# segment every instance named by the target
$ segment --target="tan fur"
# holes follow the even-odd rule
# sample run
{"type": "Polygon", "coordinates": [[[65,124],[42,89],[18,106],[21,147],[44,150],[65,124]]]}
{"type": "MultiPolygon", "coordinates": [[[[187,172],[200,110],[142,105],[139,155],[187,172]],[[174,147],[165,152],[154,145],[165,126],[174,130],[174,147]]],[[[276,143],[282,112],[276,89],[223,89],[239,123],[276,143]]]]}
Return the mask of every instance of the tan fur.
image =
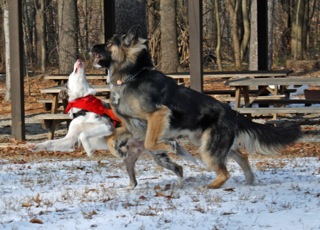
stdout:
{"type": "Polygon", "coordinates": [[[147,118],[148,125],[145,142],[145,148],[151,151],[159,151],[161,150],[171,152],[175,152],[175,148],[174,150],[171,145],[165,142],[162,142],[165,134],[168,129],[169,125],[169,117],[171,113],[171,112],[168,107],[164,106],[162,106],[155,112],[150,114],[147,118]]]}
{"type": "Polygon", "coordinates": [[[207,184],[207,188],[212,189],[216,189],[221,187],[230,177],[230,176],[229,172],[225,169],[221,169],[217,171],[216,172],[217,176],[213,182],[208,185],[207,184]]]}
{"type": "Polygon", "coordinates": [[[207,147],[205,145],[208,143],[208,139],[210,138],[210,131],[208,128],[203,134],[201,139],[200,154],[203,161],[207,166],[209,169],[215,172],[217,176],[214,181],[207,185],[207,188],[214,189],[221,187],[230,177],[230,175],[225,167],[218,165],[214,156],[213,156],[207,151],[207,147]]]}

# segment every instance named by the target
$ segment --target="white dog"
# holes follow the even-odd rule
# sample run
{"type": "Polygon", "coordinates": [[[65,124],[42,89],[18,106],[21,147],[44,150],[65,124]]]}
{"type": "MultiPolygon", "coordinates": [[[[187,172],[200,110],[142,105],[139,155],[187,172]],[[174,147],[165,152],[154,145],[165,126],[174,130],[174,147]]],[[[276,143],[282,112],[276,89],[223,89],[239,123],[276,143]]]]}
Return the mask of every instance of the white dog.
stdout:
{"type": "Polygon", "coordinates": [[[96,92],[87,81],[84,69],[84,65],[81,60],[77,60],[74,65],[74,70],[69,76],[67,86],[67,93],[69,97],[68,102],[68,106],[66,110],[72,119],[67,135],[64,138],[55,140],[50,140],[37,144],[30,144],[29,147],[32,151],[41,151],[45,150],[50,151],[73,151],[76,143],[78,143],[82,145],[88,156],[92,156],[94,150],[108,150],[108,147],[106,143],[106,137],[112,134],[114,130],[114,126],[107,116],[103,116],[104,112],[104,109],[108,109],[108,105],[95,97],[96,92]]]}

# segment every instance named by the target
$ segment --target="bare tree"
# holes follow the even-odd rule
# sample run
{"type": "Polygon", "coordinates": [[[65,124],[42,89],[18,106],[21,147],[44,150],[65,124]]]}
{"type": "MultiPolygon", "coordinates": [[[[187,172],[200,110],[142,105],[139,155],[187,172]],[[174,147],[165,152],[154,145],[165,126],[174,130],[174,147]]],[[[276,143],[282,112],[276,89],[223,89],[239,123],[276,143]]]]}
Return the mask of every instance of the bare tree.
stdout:
{"type": "Polygon", "coordinates": [[[178,53],[177,43],[176,20],[176,14],[175,10],[176,0],[161,0],[160,3],[161,25],[161,66],[161,70],[168,73],[171,72],[177,72],[179,64],[178,53]]]}
{"type": "Polygon", "coordinates": [[[308,17],[306,17],[308,1],[302,0],[297,0],[295,6],[295,12],[293,15],[294,20],[293,20],[292,24],[291,39],[291,53],[294,59],[295,60],[299,59],[303,59],[305,55],[305,51],[304,49],[306,41],[306,35],[307,29],[305,28],[306,24],[305,21],[306,21],[308,17]]]}
{"type": "Polygon", "coordinates": [[[62,0],[58,0],[58,10],[59,32],[59,69],[60,73],[70,73],[73,68],[73,64],[76,59],[78,55],[78,47],[77,43],[78,39],[77,24],[77,0],[70,0],[66,1],[62,0]]]}
{"type": "Polygon", "coordinates": [[[230,16],[230,20],[231,34],[233,43],[234,55],[234,60],[235,68],[240,69],[241,65],[241,48],[238,33],[238,14],[240,6],[240,0],[228,0],[226,1],[228,6],[230,16]]]}
{"type": "Polygon", "coordinates": [[[1,0],[0,3],[0,73],[5,72],[5,45],[4,30],[3,13],[3,8],[2,10],[3,4],[3,0],[1,0]]]}
{"type": "Polygon", "coordinates": [[[243,59],[245,54],[249,43],[250,35],[250,25],[249,18],[248,7],[249,7],[247,3],[249,1],[245,0],[242,0],[241,6],[242,6],[243,25],[243,36],[241,44],[241,62],[243,59]]]}
{"type": "Polygon", "coordinates": [[[275,1],[273,0],[268,0],[268,69],[270,70],[272,66],[273,62],[273,39],[274,21],[274,9],[275,1]]]}
{"type": "Polygon", "coordinates": [[[221,29],[219,15],[219,7],[218,0],[216,0],[214,1],[215,5],[215,16],[216,20],[217,34],[217,43],[215,52],[217,61],[218,69],[219,70],[221,71],[222,70],[221,57],[221,45],[222,41],[221,36],[221,29]]]}
{"type": "Polygon", "coordinates": [[[41,70],[44,72],[45,71],[47,59],[46,58],[46,23],[45,8],[46,0],[36,0],[35,4],[36,4],[36,54],[36,58],[37,66],[41,66],[41,70]]]}
{"type": "Polygon", "coordinates": [[[11,82],[10,67],[11,69],[10,62],[10,54],[9,56],[10,50],[10,45],[9,26],[9,13],[8,4],[6,0],[4,0],[3,3],[3,23],[5,40],[6,66],[6,84],[5,101],[7,102],[11,101],[11,82]]]}
{"type": "Polygon", "coordinates": [[[258,70],[258,40],[257,33],[258,29],[257,20],[257,1],[253,0],[252,2],[251,0],[251,5],[250,9],[251,13],[251,23],[250,25],[252,33],[250,35],[249,56],[249,70],[258,70]]]}

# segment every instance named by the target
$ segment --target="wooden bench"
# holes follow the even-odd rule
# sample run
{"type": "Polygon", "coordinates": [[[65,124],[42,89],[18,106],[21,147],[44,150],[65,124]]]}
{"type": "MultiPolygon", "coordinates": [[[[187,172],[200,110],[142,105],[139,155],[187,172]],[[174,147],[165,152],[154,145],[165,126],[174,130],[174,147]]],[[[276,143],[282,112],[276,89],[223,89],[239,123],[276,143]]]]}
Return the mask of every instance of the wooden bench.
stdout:
{"type": "MultiPolygon", "coordinates": [[[[63,74],[59,74],[55,75],[48,75],[43,78],[46,80],[52,80],[58,83],[58,85],[62,85],[66,83],[68,79],[69,75],[63,74]]],[[[86,74],[87,81],[88,80],[98,80],[105,81],[107,76],[103,74],[86,74]]]]}
{"type": "Polygon", "coordinates": [[[231,87],[235,87],[236,92],[235,97],[236,97],[235,102],[235,108],[239,108],[241,103],[241,97],[243,97],[245,102],[245,106],[250,107],[255,100],[250,100],[250,95],[248,91],[250,87],[260,87],[259,92],[254,96],[260,96],[266,89],[273,95],[283,94],[289,85],[302,85],[315,86],[320,85],[320,78],[314,77],[307,78],[299,77],[288,77],[284,78],[265,78],[243,79],[239,79],[227,81],[225,84],[231,87]],[[271,85],[276,87],[270,87],[271,85]]]}
{"type": "MultiPolygon", "coordinates": [[[[225,71],[205,72],[203,73],[203,77],[208,78],[223,78],[227,79],[232,78],[240,78],[247,77],[254,78],[275,77],[284,77],[288,75],[294,71],[290,70],[259,70],[257,71],[225,71]]],[[[167,73],[166,75],[173,78],[177,79],[190,78],[190,73],[188,72],[181,72],[177,73],[167,73]]]]}
{"type": "MultiPolygon", "coordinates": [[[[320,99],[303,99],[305,98],[297,99],[292,99],[280,97],[263,96],[259,96],[255,98],[254,103],[265,104],[280,105],[299,104],[311,105],[312,104],[320,104],[320,99]]],[[[226,102],[232,102],[236,99],[233,97],[222,97],[224,96],[216,98],[218,99],[218,100],[226,102]]],[[[244,99],[242,97],[241,99],[241,103],[244,103],[244,99]]]]}
{"type": "MultiPolygon", "coordinates": [[[[221,90],[204,90],[203,92],[204,94],[221,95],[229,95],[234,97],[235,95],[235,90],[233,89],[225,89],[221,90]]],[[[285,89],[284,94],[288,96],[289,96],[290,93],[293,93],[297,91],[297,89],[285,89]]],[[[251,94],[255,94],[259,92],[259,90],[248,90],[248,93],[251,94]]]]}
{"type": "MultiPolygon", "coordinates": [[[[49,99],[44,98],[40,99],[36,100],[38,101],[36,102],[41,103],[43,104],[43,108],[47,111],[50,111],[52,108],[52,99],[49,99]]],[[[58,107],[63,106],[63,104],[62,100],[59,100],[58,103],[58,107]]]]}
{"type": "MultiPolygon", "coordinates": [[[[50,111],[52,108],[52,99],[48,99],[44,98],[45,99],[38,99],[37,101],[38,103],[42,103],[45,105],[43,105],[45,110],[48,111],[50,111]]],[[[98,98],[107,103],[109,103],[109,99],[106,99],[106,98],[102,96],[102,97],[97,96],[97,98],[98,98]]],[[[63,101],[61,99],[60,101],[59,99],[58,104],[59,107],[64,106],[66,105],[63,105],[63,101]]]]}
{"type": "Polygon", "coordinates": [[[68,114],[64,114],[60,113],[62,114],[40,114],[35,116],[35,117],[37,120],[41,120],[43,122],[44,128],[48,129],[49,130],[48,139],[53,139],[54,137],[54,133],[57,125],[61,123],[66,121],[68,124],[71,120],[71,119],[68,114]]]}
{"type": "Polygon", "coordinates": [[[236,110],[241,113],[244,114],[258,115],[265,115],[284,114],[320,114],[320,108],[318,107],[277,107],[269,108],[271,107],[265,108],[253,108],[248,107],[244,108],[237,108],[236,110]]]}

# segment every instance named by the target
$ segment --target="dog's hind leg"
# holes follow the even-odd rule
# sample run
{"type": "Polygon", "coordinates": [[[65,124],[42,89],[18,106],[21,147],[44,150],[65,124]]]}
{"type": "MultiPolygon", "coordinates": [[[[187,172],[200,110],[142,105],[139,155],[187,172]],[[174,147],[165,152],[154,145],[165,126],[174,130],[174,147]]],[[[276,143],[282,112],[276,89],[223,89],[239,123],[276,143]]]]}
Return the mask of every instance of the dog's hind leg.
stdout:
{"type": "Polygon", "coordinates": [[[108,136],[112,134],[114,129],[111,125],[107,124],[102,124],[88,123],[84,123],[83,126],[83,131],[80,133],[79,137],[79,141],[82,145],[86,152],[88,156],[92,156],[93,153],[95,149],[98,149],[94,146],[92,146],[89,140],[91,138],[108,136]]]}
{"type": "Polygon", "coordinates": [[[231,146],[232,138],[230,140],[230,136],[223,135],[224,130],[223,132],[220,128],[218,133],[214,130],[207,129],[203,134],[201,139],[201,143],[200,152],[202,159],[206,164],[209,168],[211,170],[215,172],[217,176],[214,181],[207,185],[207,188],[214,189],[221,187],[230,177],[230,175],[226,167],[226,161],[227,155],[231,146]]]}
{"type": "Polygon", "coordinates": [[[54,140],[50,140],[40,143],[33,143],[28,145],[28,148],[32,151],[36,152],[43,151],[52,151],[69,152],[74,150],[74,147],[78,140],[78,134],[80,129],[79,125],[74,122],[71,122],[68,132],[64,138],[54,140]]]}
{"type": "Polygon", "coordinates": [[[239,165],[243,171],[244,173],[247,184],[251,185],[252,184],[254,183],[254,175],[251,169],[251,167],[247,156],[243,154],[237,149],[231,149],[229,152],[228,156],[235,160],[239,165]]]}
{"type": "Polygon", "coordinates": [[[164,141],[166,133],[169,128],[170,124],[170,118],[171,112],[169,108],[165,106],[161,106],[158,110],[152,113],[147,116],[147,123],[148,123],[145,141],[145,148],[151,151],[163,151],[176,153],[176,141],[164,141]]]}
{"type": "Polygon", "coordinates": [[[183,168],[175,163],[171,161],[171,160],[167,154],[168,153],[162,153],[150,152],[153,158],[158,165],[163,167],[174,172],[178,177],[178,184],[181,188],[183,181],[183,168]]]}

